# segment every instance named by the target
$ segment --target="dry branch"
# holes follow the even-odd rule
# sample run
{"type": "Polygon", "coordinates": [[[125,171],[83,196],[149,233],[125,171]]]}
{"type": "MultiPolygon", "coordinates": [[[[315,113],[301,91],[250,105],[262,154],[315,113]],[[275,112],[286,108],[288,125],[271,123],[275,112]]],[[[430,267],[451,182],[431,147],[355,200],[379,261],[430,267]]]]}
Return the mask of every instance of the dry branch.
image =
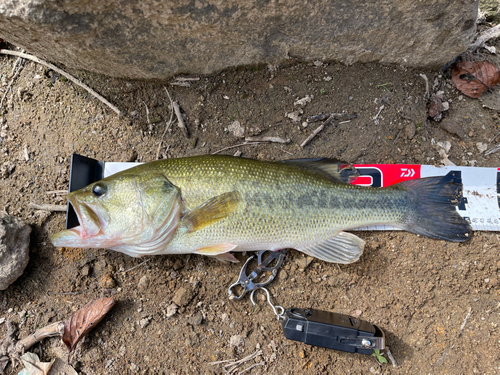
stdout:
{"type": "Polygon", "coordinates": [[[16,56],[30,60],[45,66],[54,71],[62,75],[77,85],[81,87],[112,109],[115,112],[119,115],[121,115],[121,111],[107,100],[95,91],[88,86],[71,75],[62,70],[54,65],[43,60],[33,55],[26,54],[21,52],[14,51],[2,49],[0,49],[0,53],[8,55],[16,56]]]}

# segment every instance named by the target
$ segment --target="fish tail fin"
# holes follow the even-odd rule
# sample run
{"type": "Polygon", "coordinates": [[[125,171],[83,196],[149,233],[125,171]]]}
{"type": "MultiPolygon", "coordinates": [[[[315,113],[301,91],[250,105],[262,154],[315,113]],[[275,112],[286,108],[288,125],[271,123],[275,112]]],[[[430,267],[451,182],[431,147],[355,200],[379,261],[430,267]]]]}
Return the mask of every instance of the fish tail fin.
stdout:
{"type": "Polygon", "coordinates": [[[471,236],[472,229],[469,223],[463,218],[459,214],[456,209],[462,198],[462,184],[453,171],[444,176],[431,177],[406,181],[401,183],[400,186],[404,187],[408,194],[408,212],[402,226],[406,230],[413,233],[423,235],[432,238],[445,240],[455,242],[463,242],[469,240],[471,236]]]}

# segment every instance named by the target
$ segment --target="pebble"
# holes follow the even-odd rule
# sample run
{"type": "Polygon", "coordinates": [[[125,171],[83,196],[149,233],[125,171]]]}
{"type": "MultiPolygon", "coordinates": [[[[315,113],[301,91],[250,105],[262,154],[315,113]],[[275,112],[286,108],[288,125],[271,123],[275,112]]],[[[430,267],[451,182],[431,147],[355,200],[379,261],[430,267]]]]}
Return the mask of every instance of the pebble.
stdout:
{"type": "Polygon", "coordinates": [[[133,363],[131,363],[130,366],[130,370],[135,373],[136,372],[137,372],[141,369],[138,366],[133,363]]]}
{"type": "Polygon", "coordinates": [[[150,323],[152,319],[152,317],[144,317],[146,318],[142,318],[139,322],[139,326],[142,328],[143,328],[147,327],[150,323]]]}
{"type": "Polygon", "coordinates": [[[180,287],[176,292],[172,300],[176,305],[181,306],[185,306],[193,299],[194,295],[194,290],[183,287],[180,287]]]}
{"type": "Polygon", "coordinates": [[[201,313],[197,313],[192,319],[192,324],[195,325],[201,325],[203,321],[203,315],[201,313]]]}
{"type": "Polygon", "coordinates": [[[457,135],[460,139],[464,139],[466,137],[466,133],[458,122],[450,118],[448,118],[443,120],[440,124],[441,127],[448,132],[452,134],[457,135]]]}
{"type": "Polygon", "coordinates": [[[90,266],[88,265],[84,265],[81,270],[80,272],[82,276],[86,277],[89,276],[90,272],[90,266]]]}
{"type": "Polygon", "coordinates": [[[167,311],[166,315],[168,319],[169,318],[176,314],[178,307],[176,304],[173,303],[167,307],[167,311]]]}
{"type": "Polygon", "coordinates": [[[138,284],[138,288],[141,290],[145,290],[149,287],[150,279],[147,275],[145,275],[141,277],[138,284]]]}
{"type": "Polygon", "coordinates": [[[94,266],[95,273],[99,274],[103,272],[105,272],[104,271],[106,267],[106,261],[104,260],[100,260],[96,262],[94,266]]]}
{"type": "Polygon", "coordinates": [[[230,339],[230,346],[232,347],[236,347],[241,346],[244,344],[244,340],[243,336],[239,335],[232,335],[230,339]]]}
{"type": "Polygon", "coordinates": [[[415,136],[416,132],[416,127],[415,123],[412,122],[405,127],[404,133],[407,139],[411,139],[415,136]]]}
{"type": "Polygon", "coordinates": [[[116,285],[116,283],[111,274],[108,273],[104,275],[101,280],[101,285],[103,288],[110,289],[114,288],[116,285]]]}
{"type": "Polygon", "coordinates": [[[489,146],[485,143],[478,142],[477,144],[476,142],[476,146],[480,154],[481,153],[482,153],[486,151],[488,147],[489,146]]]}
{"type": "Polygon", "coordinates": [[[4,290],[18,278],[23,272],[29,261],[29,248],[31,227],[18,218],[10,216],[5,211],[0,211],[0,290],[4,290]]]}
{"type": "Polygon", "coordinates": [[[245,135],[245,128],[241,125],[239,121],[235,120],[227,127],[228,131],[232,132],[235,137],[240,138],[244,137],[245,135]]]}

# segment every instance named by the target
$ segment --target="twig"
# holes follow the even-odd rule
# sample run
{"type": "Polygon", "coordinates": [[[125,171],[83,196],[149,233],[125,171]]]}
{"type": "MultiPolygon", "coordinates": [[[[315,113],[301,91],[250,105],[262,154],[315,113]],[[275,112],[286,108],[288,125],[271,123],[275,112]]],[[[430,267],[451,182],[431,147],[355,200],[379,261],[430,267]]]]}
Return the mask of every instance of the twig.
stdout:
{"type": "Polygon", "coordinates": [[[175,80],[178,81],[182,82],[191,81],[199,81],[200,79],[200,77],[175,77],[175,80]]]}
{"type": "Polygon", "coordinates": [[[249,137],[245,138],[245,142],[264,142],[279,143],[286,144],[290,143],[290,139],[285,139],[278,137],[270,137],[265,136],[261,137],[249,137]]]}
{"type": "Polygon", "coordinates": [[[302,148],[303,148],[318,134],[323,130],[325,126],[334,120],[336,116],[335,115],[331,115],[326,121],[315,130],[312,134],[308,136],[304,142],[299,146],[302,148]]]}
{"type": "Polygon", "coordinates": [[[166,87],[164,87],[165,90],[170,102],[171,107],[170,112],[170,118],[161,137],[161,139],[159,143],[157,151],[156,160],[160,159],[159,158],[159,155],[163,141],[164,138],[167,132],[170,128],[172,124],[174,110],[173,107],[173,102],[169,93],[166,87]]]}
{"type": "MultiPolygon", "coordinates": [[[[223,370],[227,373],[229,374],[233,373],[236,369],[238,367],[242,364],[251,360],[257,357],[263,353],[262,350],[258,350],[252,354],[247,356],[242,359],[237,361],[231,360],[227,360],[214,362],[210,362],[209,365],[216,365],[224,363],[228,363],[227,364],[223,366],[223,370]]],[[[240,374],[244,373],[244,372],[249,370],[254,367],[256,366],[254,364],[254,366],[243,371],[238,374],[240,374]]],[[[264,366],[264,362],[260,362],[263,364],[264,366]]]]}
{"type": "Polygon", "coordinates": [[[381,107],[380,107],[378,112],[377,113],[373,118],[374,121],[377,126],[379,124],[379,120],[378,118],[380,114],[385,107],[385,105],[381,105],[381,107]]]}
{"type": "Polygon", "coordinates": [[[20,57],[19,56],[14,65],[13,70],[14,71],[19,62],[19,66],[15,72],[15,73],[12,78],[0,102],[0,109],[2,108],[3,104],[4,101],[12,85],[16,78],[19,74],[22,69],[22,58],[20,57]]]}
{"type": "Polygon", "coordinates": [[[256,363],[245,369],[239,372],[238,375],[244,374],[244,373],[249,371],[254,368],[258,366],[264,366],[266,362],[262,361],[258,363],[256,363]]]}
{"type": "Polygon", "coordinates": [[[48,204],[43,204],[29,203],[28,207],[33,209],[49,211],[65,212],[68,206],[64,205],[48,204]]]}
{"type": "Polygon", "coordinates": [[[149,116],[149,109],[147,105],[144,101],[142,101],[145,107],[146,113],[146,117],[148,125],[148,126],[150,129],[151,132],[151,124],[149,116]]]}
{"type": "Polygon", "coordinates": [[[175,86],[187,87],[191,87],[190,81],[197,81],[201,79],[198,77],[176,77],[175,80],[175,82],[171,82],[170,85],[175,86]]]}
{"type": "Polygon", "coordinates": [[[469,310],[461,326],[459,335],[457,336],[460,337],[461,337],[462,334],[466,324],[470,317],[472,313],[472,309],[473,308],[469,307],[469,310]]]}
{"type": "Polygon", "coordinates": [[[16,56],[24,58],[35,62],[45,66],[54,71],[62,75],[77,85],[81,87],[105,104],[115,112],[119,115],[121,115],[121,111],[107,100],[88,86],[71,75],[58,68],[54,65],[43,60],[35,56],[15,51],[0,49],[0,53],[8,55],[16,56]]]}
{"type": "Polygon", "coordinates": [[[468,50],[472,52],[481,47],[484,47],[485,43],[489,40],[497,37],[500,36],[500,24],[493,27],[482,32],[474,43],[471,44],[468,48],[468,50]]]}
{"type": "Polygon", "coordinates": [[[263,143],[264,142],[246,142],[232,146],[227,147],[216,151],[211,154],[213,155],[219,153],[226,150],[242,146],[251,145],[255,145],[263,143]]]}
{"type": "Polygon", "coordinates": [[[488,144],[491,144],[500,134],[500,133],[497,133],[489,142],[488,144]]]}
{"type": "Polygon", "coordinates": [[[55,190],[51,191],[46,191],[45,194],[50,194],[63,195],[68,194],[68,191],[66,190],[55,190]]]}
{"type": "Polygon", "coordinates": [[[42,328],[38,329],[33,333],[24,338],[17,343],[15,347],[22,347],[24,351],[28,349],[35,344],[45,338],[57,336],[62,336],[64,329],[65,322],[59,321],[48,325],[42,328]]]}
{"type": "Polygon", "coordinates": [[[152,258],[150,258],[141,263],[135,266],[134,266],[127,270],[123,271],[123,273],[127,273],[138,268],[147,263],[150,261],[151,261],[152,258]]]}
{"type": "Polygon", "coordinates": [[[183,119],[182,115],[180,111],[180,108],[178,103],[174,101],[172,103],[174,111],[178,120],[178,125],[181,129],[183,132],[186,138],[189,138],[189,134],[186,126],[183,119]]]}
{"type": "Polygon", "coordinates": [[[425,98],[428,99],[429,97],[429,82],[427,76],[424,74],[419,74],[419,76],[423,79],[424,79],[426,87],[426,89],[425,98]]]}
{"type": "Polygon", "coordinates": [[[491,148],[485,152],[485,156],[492,154],[499,151],[500,149],[500,144],[497,144],[497,145],[491,148]]]}
{"type": "Polygon", "coordinates": [[[398,365],[388,346],[385,346],[385,351],[391,362],[393,367],[396,368],[398,367],[398,365]]]}
{"type": "Polygon", "coordinates": [[[81,291],[71,292],[65,292],[55,293],[53,292],[49,291],[48,290],[47,295],[51,296],[49,295],[56,295],[54,296],[63,295],[76,295],[82,293],[81,291]]]}

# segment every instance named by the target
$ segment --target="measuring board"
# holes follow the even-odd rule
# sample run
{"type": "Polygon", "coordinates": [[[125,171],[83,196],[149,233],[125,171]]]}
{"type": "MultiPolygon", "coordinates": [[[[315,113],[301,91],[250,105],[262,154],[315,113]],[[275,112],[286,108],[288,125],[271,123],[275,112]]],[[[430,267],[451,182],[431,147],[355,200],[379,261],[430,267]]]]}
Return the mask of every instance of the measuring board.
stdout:
{"type": "MultiPolygon", "coordinates": [[[[437,166],[410,164],[353,164],[361,176],[350,182],[355,185],[375,187],[386,187],[400,182],[419,178],[435,176],[445,176],[449,173],[453,173],[455,179],[462,183],[463,187],[462,197],[457,209],[460,215],[470,222],[472,229],[478,231],[500,231],[500,168],[463,167],[459,166],[437,166]]],[[[73,153],[71,161],[69,192],[74,191],[84,187],[91,183],[126,169],[139,165],[141,163],[102,162],[73,153]]],[[[78,225],[78,220],[71,206],[68,203],[66,228],[71,228],[78,225]]],[[[355,230],[398,230],[400,229],[386,225],[368,226],[355,230]]]]}

